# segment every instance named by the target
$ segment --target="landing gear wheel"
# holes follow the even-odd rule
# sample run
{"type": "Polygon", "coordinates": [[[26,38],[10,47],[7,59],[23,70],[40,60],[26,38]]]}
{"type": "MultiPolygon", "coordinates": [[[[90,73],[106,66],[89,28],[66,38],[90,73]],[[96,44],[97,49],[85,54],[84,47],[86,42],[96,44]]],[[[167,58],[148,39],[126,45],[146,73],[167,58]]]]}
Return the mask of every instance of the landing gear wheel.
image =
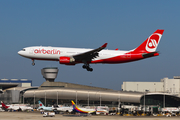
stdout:
{"type": "Polygon", "coordinates": [[[88,67],[85,65],[83,65],[82,68],[85,69],[88,67]]]}
{"type": "Polygon", "coordinates": [[[33,66],[36,64],[33,62],[32,65],[33,66]]]}
{"type": "Polygon", "coordinates": [[[88,67],[87,70],[88,71],[92,72],[93,70],[93,69],[88,67]]]}
{"type": "Polygon", "coordinates": [[[89,68],[89,71],[92,72],[94,70],[91,68],[89,68]]]}
{"type": "Polygon", "coordinates": [[[89,67],[91,66],[89,64],[85,62],[83,66],[82,67],[82,68],[88,70],[86,71],[91,71],[92,73],[93,69],[89,67]]]}

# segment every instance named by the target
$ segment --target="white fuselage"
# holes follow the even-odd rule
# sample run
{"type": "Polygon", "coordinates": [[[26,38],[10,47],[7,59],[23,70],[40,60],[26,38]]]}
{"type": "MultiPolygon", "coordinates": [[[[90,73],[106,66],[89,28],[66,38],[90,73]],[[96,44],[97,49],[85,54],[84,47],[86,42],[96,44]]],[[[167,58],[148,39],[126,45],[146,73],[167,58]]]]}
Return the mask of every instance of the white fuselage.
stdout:
{"type": "MultiPolygon", "coordinates": [[[[25,48],[17,53],[24,57],[32,59],[49,60],[53,60],[58,61],[59,59],[59,57],[64,56],[69,56],[69,57],[79,54],[87,52],[93,49],[74,48],[57,47],[47,47],[39,46],[35,46],[33,47],[29,47],[25,48]]],[[[121,55],[123,55],[128,52],[130,51],[111,50],[103,50],[99,52],[99,56],[93,59],[94,60],[106,59],[114,57],[121,55]]]]}
{"type": "Polygon", "coordinates": [[[9,110],[16,110],[21,109],[23,111],[28,110],[32,110],[33,108],[28,106],[22,105],[6,105],[10,107],[6,108],[9,110]]]}
{"type": "Polygon", "coordinates": [[[67,107],[64,106],[56,108],[58,110],[56,111],[68,112],[72,112],[73,108],[71,107],[67,107]]]}
{"type": "Polygon", "coordinates": [[[49,107],[41,106],[36,109],[40,110],[49,111],[53,111],[54,108],[53,107],[49,107]]]}

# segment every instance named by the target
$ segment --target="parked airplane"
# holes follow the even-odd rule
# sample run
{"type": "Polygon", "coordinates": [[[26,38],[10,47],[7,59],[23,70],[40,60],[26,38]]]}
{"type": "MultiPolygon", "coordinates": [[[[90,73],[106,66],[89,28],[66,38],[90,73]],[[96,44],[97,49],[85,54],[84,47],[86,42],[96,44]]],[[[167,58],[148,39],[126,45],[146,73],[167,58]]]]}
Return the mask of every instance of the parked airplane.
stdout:
{"type": "Polygon", "coordinates": [[[71,101],[73,108],[74,113],[75,112],[82,113],[87,113],[88,114],[95,113],[97,111],[94,109],[82,108],[78,108],[74,102],[75,101],[71,101]]]}
{"type": "Polygon", "coordinates": [[[69,113],[73,111],[73,108],[72,107],[64,106],[60,106],[56,108],[53,109],[55,110],[63,112],[69,112],[69,113]]]}
{"type": "Polygon", "coordinates": [[[109,112],[109,107],[107,106],[97,106],[96,114],[98,115],[99,114],[108,114],[109,112]]]}
{"type": "Polygon", "coordinates": [[[41,110],[49,111],[53,111],[54,107],[45,107],[41,101],[38,101],[39,105],[38,109],[41,110]]]}
{"type": "Polygon", "coordinates": [[[122,51],[117,49],[113,50],[102,50],[107,47],[107,43],[96,49],[85,49],[75,48],[55,47],[50,47],[36,46],[23,48],[22,50],[17,53],[22,56],[27,58],[32,59],[32,65],[35,65],[34,60],[42,60],[59,61],[60,64],[70,65],[74,65],[79,63],[83,63],[85,65],[81,66],[88,71],[93,71],[89,64],[102,63],[113,64],[130,62],[139,60],[155,56],[158,56],[159,54],[156,50],[159,43],[164,30],[157,29],[152,35],[151,35],[138,47],[132,50],[128,51],[122,51]]]}
{"type": "Polygon", "coordinates": [[[32,110],[34,108],[24,105],[15,104],[13,105],[14,104],[10,105],[5,105],[1,100],[1,104],[3,109],[12,110],[20,110],[21,109],[23,111],[28,110],[32,110]]]}

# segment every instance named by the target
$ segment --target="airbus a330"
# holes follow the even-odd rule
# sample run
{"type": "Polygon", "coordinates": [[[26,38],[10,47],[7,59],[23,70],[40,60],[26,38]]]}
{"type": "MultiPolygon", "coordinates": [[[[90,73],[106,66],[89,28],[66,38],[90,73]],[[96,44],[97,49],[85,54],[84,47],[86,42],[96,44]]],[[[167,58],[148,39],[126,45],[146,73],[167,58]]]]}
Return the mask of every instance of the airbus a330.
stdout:
{"type": "Polygon", "coordinates": [[[70,65],[75,65],[79,63],[83,63],[85,65],[81,66],[88,71],[93,71],[93,70],[90,66],[90,64],[102,63],[105,64],[114,64],[130,62],[140,60],[151,57],[158,56],[159,54],[156,50],[161,38],[164,31],[165,30],[162,30],[158,29],[151,35],[138,47],[132,50],[127,51],[117,50],[119,49],[111,50],[102,50],[106,48],[107,44],[107,43],[96,49],[87,49],[77,48],[57,47],[50,47],[36,46],[28,47],[24,48],[18,52],[18,54],[24,57],[28,58],[32,60],[32,65],[35,65],[34,60],[44,60],[57,61],[61,64],[70,65]]]}

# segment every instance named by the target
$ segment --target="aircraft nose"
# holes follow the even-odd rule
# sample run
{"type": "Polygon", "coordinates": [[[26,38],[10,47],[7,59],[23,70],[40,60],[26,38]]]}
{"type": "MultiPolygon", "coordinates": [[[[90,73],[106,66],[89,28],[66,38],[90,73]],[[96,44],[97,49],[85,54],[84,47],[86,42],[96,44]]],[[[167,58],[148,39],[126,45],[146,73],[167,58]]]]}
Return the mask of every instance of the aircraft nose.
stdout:
{"type": "Polygon", "coordinates": [[[22,56],[23,56],[24,51],[23,53],[23,51],[18,51],[18,54],[22,56]]]}
{"type": "Polygon", "coordinates": [[[21,51],[18,51],[18,54],[21,55],[21,51]]]}

